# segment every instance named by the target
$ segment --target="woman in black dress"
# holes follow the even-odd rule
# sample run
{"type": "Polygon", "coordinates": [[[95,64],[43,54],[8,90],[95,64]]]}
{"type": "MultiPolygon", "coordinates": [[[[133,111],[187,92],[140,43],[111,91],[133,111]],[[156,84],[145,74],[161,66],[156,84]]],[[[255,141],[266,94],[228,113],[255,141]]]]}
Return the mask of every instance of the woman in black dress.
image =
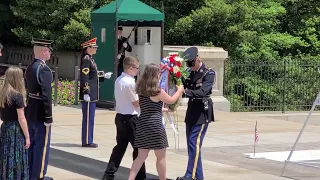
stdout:
{"type": "Polygon", "coordinates": [[[172,104],[176,102],[181,95],[184,90],[183,85],[177,87],[177,91],[172,97],[167,94],[164,90],[159,87],[159,83],[161,72],[159,65],[154,64],[146,65],[146,68],[142,76],[138,81],[136,87],[136,91],[139,96],[139,101],[141,112],[138,122],[136,124],[136,136],[134,144],[134,147],[138,148],[138,156],[133,163],[130,171],[129,180],[134,180],[138,171],[147,157],[150,150],[154,150],[157,158],[156,164],[159,177],[159,180],[166,180],[166,158],[165,160],[166,149],[168,146],[168,142],[166,133],[165,128],[162,123],[162,107],[163,103],[172,104]]]}
{"type": "Polygon", "coordinates": [[[0,136],[0,179],[7,180],[29,180],[28,155],[27,150],[30,146],[30,142],[28,128],[24,113],[25,101],[25,90],[23,78],[23,73],[21,69],[16,67],[11,67],[6,70],[4,84],[1,90],[0,103],[0,115],[3,122],[1,125],[0,136]]]}

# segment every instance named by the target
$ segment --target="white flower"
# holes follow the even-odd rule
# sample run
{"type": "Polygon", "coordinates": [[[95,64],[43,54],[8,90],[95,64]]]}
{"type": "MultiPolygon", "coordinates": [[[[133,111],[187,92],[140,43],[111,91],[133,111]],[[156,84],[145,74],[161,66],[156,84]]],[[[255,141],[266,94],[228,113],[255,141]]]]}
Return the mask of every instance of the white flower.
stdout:
{"type": "Polygon", "coordinates": [[[176,55],[178,55],[178,52],[172,52],[168,53],[169,56],[176,55]]]}
{"type": "Polygon", "coordinates": [[[177,66],[174,66],[173,71],[175,73],[179,72],[180,70],[181,69],[177,66]]]}
{"type": "Polygon", "coordinates": [[[175,59],[175,61],[182,62],[184,59],[178,56],[176,56],[175,59]]]}

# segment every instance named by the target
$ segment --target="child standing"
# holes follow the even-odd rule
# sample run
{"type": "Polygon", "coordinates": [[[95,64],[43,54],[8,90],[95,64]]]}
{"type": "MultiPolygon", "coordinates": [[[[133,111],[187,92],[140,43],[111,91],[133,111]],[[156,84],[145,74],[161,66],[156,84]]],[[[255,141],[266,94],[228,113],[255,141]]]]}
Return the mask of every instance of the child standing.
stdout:
{"type": "Polygon", "coordinates": [[[27,149],[29,148],[30,142],[28,128],[24,113],[25,101],[25,90],[23,78],[23,73],[21,69],[16,67],[11,67],[6,70],[4,84],[0,92],[1,93],[0,100],[0,115],[3,122],[1,126],[0,133],[0,179],[11,180],[29,180],[28,155],[27,149]]]}
{"type": "Polygon", "coordinates": [[[136,138],[134,143],[134,147],[138,149],[138,157],[134,161],[131,168],[130,173],[128,180],[134,180],[138,171],[146,159],[150,151],[150,150],[154,150],[157,159],[156,161],[156,165],[159,177],[159,180],[166,180],[166,149],[168,146],[168,142],[166,132],[162,122],[162,111],[163,103],[170,104],[175,103],[184,91],[183,85],[177,86],[177,92],[173,96],[169,96],[164,90],[159,87],[159,83],[161,72],[159,65],[153,64],[148,64],[143,74],[139,79],[136,86],[136,92],[139,96],[139,102],[141,110],[141,113],[138,120],[136,124],[136,138]]]}

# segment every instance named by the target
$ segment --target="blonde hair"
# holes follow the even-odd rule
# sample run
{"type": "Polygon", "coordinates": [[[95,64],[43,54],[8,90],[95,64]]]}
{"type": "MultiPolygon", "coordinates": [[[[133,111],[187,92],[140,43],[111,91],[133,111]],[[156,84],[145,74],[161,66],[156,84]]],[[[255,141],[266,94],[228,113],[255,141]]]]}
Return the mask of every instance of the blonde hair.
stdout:
{"type": "Polygon", "coordinates": [[[13,104],[12,103],[12,96],[17,93],[22,94],[24,103],[25,105],[25,93],[26,95],[25,88],[23,78],[23,72],[20,68],[16,67],[10,67],[6,70],[5,74],[4,83],[0,92],[1,93],[0,100],[0,107],[4,107],[6,102],[9,105],[13,104]]]}
{"type": "Polygon", "coordinates": [[[139,78],[137,83],[136,86],[136,92],[139,96],[140,95],[148,97],[157,96],[161,91],[159,84],[159,75],[161,72],[160,66],[153,63],[152,63],[148,65],[147,65],[141,78],[139,78]]]}
{"type": "Polygon", "coordinates": [[[131,56],[128,56],[124,58],[123,63],[124,70],[127,70],[131,67],[135,66],[137,62],[138,63],[139,62],[137,58],[136,60],[136,58],[131,56]]]}

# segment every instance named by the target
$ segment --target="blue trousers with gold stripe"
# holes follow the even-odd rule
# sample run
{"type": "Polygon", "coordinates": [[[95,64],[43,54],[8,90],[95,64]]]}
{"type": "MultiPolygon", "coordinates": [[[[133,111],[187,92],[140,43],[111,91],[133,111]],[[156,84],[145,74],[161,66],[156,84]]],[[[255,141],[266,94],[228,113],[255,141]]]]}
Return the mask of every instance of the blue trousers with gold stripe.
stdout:
{"type": "Polygon", "coordinates": [[[83,116],[82,121],[82,145],[85,145],[93,143],[94,124],[95,112],[96,106],[96,102],[92,102],[82,101],[82,112],[83,116]]]}
{"type": "Polygon", "coordinates": [[[208,124],[191,125],[187,124],[186,125],[186,133],[188,149],[188,165],[187,170],[185,175],[186,177],[190,177],[193,179],[204,179],[203,174],[202,162],[201,157],[201,149],[203,140],[207,131],[208,125],[208,124]]]}
{"type": "Polygon", "coordinates": [[[51,126],[49,127],[45,127],[44,122],[38,121],[32,121],[28,122],[28,123],[30,138],[30,146],[28,150],[29,169],[30,179],[30,180],[39,179],[44,177],[47,171],[48,162],[49,158],[50,143],[51,135],[51,126]]]}

